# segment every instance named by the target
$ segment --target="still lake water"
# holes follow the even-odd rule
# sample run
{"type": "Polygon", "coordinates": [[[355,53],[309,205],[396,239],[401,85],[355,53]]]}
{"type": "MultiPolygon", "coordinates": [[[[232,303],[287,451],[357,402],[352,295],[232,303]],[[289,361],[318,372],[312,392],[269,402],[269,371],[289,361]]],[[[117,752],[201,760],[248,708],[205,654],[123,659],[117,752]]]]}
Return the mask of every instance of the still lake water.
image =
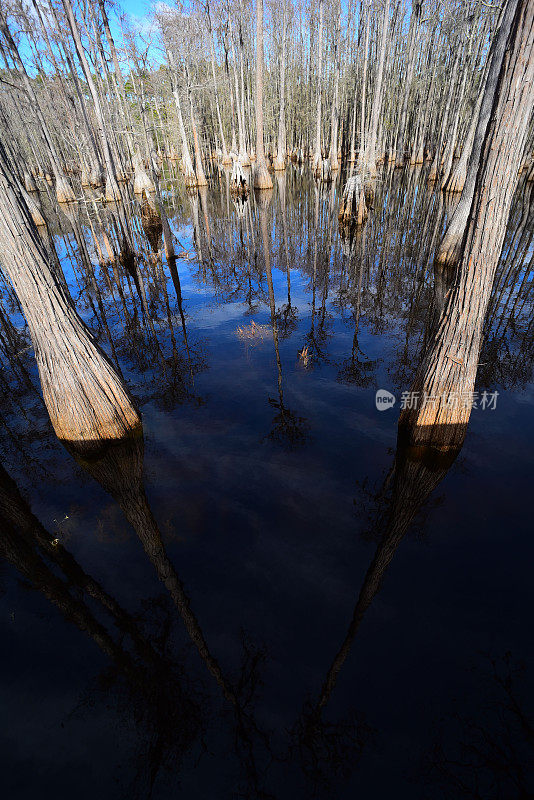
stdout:
{"type": "Polygon", "coordinates": [[[474,409],[464,446],[454,462],[429,475],[404,473],[396,460],[398,411],[429,333],[441,284],[430,265],[450,204],[428,186],[424,169],[382,171],[364,231],[342,240],[336,224],[341,182],[317,188],[306,171],[292,166],[276,180],[272,195],[233,201],[225,172],[213,174],[208,191],[188,197],[178,181],[165,183],[165,204],[176,243],[178,280],[156,254],[162,243],[133,199],[129,211],[142,281],[105,261],[115,213],[88,198],[66,215],[42,194],[56,225],[51,232],[77,309],[125,376],[143,412],[144,439],[89,462],[76,461],[57,441],[49,425],[22,319],[2,283],[0,443],[7,490],[40,548],[2,534],[1,606],[2,780],[4,797],[152,798],[347,798],[532,797],[532,714],[532,476],[534,435],[532,219],[525,185],[520,184],[493,293],[476,390],[497,393],[495,407],[474,409]],[[393,408],[378,412],[374,394],[384,388],[398,398],[393,408]]]}

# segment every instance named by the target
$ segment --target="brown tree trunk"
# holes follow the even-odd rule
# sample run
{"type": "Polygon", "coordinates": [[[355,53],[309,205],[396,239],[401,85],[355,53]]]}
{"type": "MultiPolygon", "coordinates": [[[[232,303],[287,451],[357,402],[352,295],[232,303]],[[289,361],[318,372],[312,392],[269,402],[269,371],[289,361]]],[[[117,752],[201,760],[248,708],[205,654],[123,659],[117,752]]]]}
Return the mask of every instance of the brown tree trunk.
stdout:
{"type": "Polygon", "coordinates": [[[256,43],[257,47],[256,62],[256,162],[254,170],[254,187],[258,189],[272,189],[273,184],[267,168],[264,149],[263,110],[263,0],[256,0],[256,43]]]}
{"type": "Polygon", "coordinates": [[[193,140],[195,159],[196,186],[203,186],[208,185],[203,166],[199,139],[195,116],[195,112],[192,88],[189,72],[186,66],[186,76],[188,88],[188,93],[193,140]]]}
{"type": "Polygon", "coordinates": [[[106,200],[119,202],[122,198],[118,184],[115,165],[107,132],[100,100],[85,53],[70,0],[62,0],[65,12],[84,74],[92,97],[102,147],[106,164],[106,200]]]}
{"type": "Polygon", "coordinates": [[[463,238],[467,228],[469,215],[478,179],[481,154],[496,94],[498,90],[502,63],[514,18],[517,0],[510,0],[504,10],[499,31],[492,45],[491,61],[481,103],[468,166],[466,179],[461,198],[448,225],[435,260],[442,266],[455,266],[461,258],[461,250],[463,238]]]}
{"type": "MultiPolygon", "coordinates": [[[[447,300],[433,340],[416,374],[412,391],[426,396],[431,401],[402,410],[399,425],[407,430],[411,443],[418,445],[430,444],[445,449],[456,446],[463,440],[471,411],[471,398],[476,378],[483,326],[496,269],[501,252],[513,196],[516,187],[534,104],[534,4],[528,0],[509,0],[505,14],[515,8],[512,25],[501,62],[497,87],[492,104],[489,124],[485,132],[468,225],[457,277],[447,300]],[[459,402],[451,403],[451,398],[459,398],[459,402]]],[[[487,92],[492,84],[488,81],[487,92]]]]}
{"type": "Polygon", "coordinates": [[[75,200],[74,192],[62,173],[59,157],[52,139],[36,94],[30,81],[18,50],[9,30],[6,20],[0,8],[0,30],[4,36],[9,46],[12,56],[20,71],[22,80],[29,99],[31,100],[44,139],[48,150],[56,182],[56,195],[59,202],[71,202],[75,200]]]}
{"type": "Polygon", "coordinates": [[[278,171],[285,169],[286,163],[286,131],[285,108],[285,82],[287,39],[287,0],[284,0],[283,9],[282,36],[282,45],[280,75],[280,106],[278,131],[277,154],[274,163],[274,169],[278,171]]]}
{"type": "Polygon", "coordinates": [[[378,134],[378,123],[382,100],[382,87],[385,68],[386,54],[389,24],[389,20],[390,0],[386,0],[383,20],[379,59],[377,75],[375,85],[371,115],[369,143],[365,161],[371,178],[376,175],[376,146],[378,134]]]}
{"type": "Polygon", "coordinates": [[[121,438],[140,426],[140,416],[126,387],[77,314],[71,300],[54,275],[45,247],[37,232],[13,174],[4,146],[0,142],[0,248],[2,268],[12,283],[29,326],[40,377],[44,399],[55,431],[60,439],[86,447],[103,440],[121,438]]]}
{"type": "Polygon", "coordinates": [[[318,42],[318,79],[317,84],[318,88],[317,97],[316,126],[315,145],[313,161],[313,168],[316,175],[320,172],[322,163],[321,134],[322,79],[323,51],[323,28],[324,0],[319,0],[319,19],[318,42]]]}

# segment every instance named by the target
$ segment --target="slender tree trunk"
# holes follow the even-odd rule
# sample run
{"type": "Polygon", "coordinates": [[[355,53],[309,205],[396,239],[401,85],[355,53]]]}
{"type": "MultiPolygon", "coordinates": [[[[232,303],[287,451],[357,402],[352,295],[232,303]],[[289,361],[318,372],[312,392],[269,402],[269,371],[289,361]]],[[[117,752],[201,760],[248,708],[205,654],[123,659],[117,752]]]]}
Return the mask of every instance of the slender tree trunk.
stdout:
{"type": "Polygon", "coordinates": [[[92,97],[102,147],[106,164],[106,199],[112,201],[120,201],[122,198],[117,180],[115,165],[107,132],[101,103],[83,47],[78,27],[70,0],[62,0],[65,12],[84,74],[92,97]]]}
{"type": "Polygon", "coordinates": [[[324,0],[319,0],[319,18],[318,41],[318,60],[317,101],[315,146],[313,160],[313,168],[316,175],[320,172],[322,161],[321,136],[321,128],[322,122],[321,118],[322,106],[322,83],[323,61],[323,28],[324,6],[324,0]]]}
{"type": "Polygon", "coordinates": [[[286,163],[286,131],[285,108],[285,95],[286,91],[285,86],[286,59],[287,41],[287,0],[284,0],[283,9],[282,32],[282,45],[280,75],[280,107],[278,133],[277,152],[276,158],[274,164],[274,169],[278,171],[285,169],[286,163]]]}
{"type": "Polygon", "coordinates": [[[256,64],[256,163],[254,171],[254,187],[258,189],[272,189],[273,184],[267,168],[264,149],[263,110],[263,0],[256,0],[256,47],[257,51],[256,64]]]}
{"type": "Polygon", "coordinates": [[[195,166],[196,182],[197,186],[203,186],[207,185],[207,180],[205,176],[202,160],[198,131],[195,116],[195,112],[191,80],[188,68],[185,68],[186,75],[190,113],[192,131],[195,157],[195,166]]]}
{"type": "Polygon", "coordinates": [[[331,171],[335,171],[339,170],[338,153],[339,104],[339,85],[341,65],[341,49],[340,45],[341,33],[341,8],[339,4],[335,9],[336,21],[334,36],[334,87],[331,118],[331,137],[329,158],[331,171]]]}
{"type": "Polygon", "coordinates": [[[71,202],[75,200],[74,192],[62,173],[59,157],[51,136],[36,94],[31,83],[15,43],[8,28],[6,19],[0,9],[0,30],[4,36],[9,47],[13,58],[20,71],[26,93],[31,102],[39,123],[43,137],[47,146],[56,182],[56,195],[59,202],[71,202]]]}
{"type": "Polygon", "coordinates": [[[493,106],[494,98],[499,86],[501,66],[514,17],[517,0],[509,0],[504,10],[498,34],[494,40],[490,54],[490,64],[482,98],[470,157],[466,181],[461,198],[450,220],[436,256],[436,261],[443,266],[455,266],[460,260],[462,243],[467,228],[469,216],[479,175],[480,158],[493,106]]]}
{"type": "Polygon", "coordinates": [[[240,88],[238,69],[238,63],[235,50],[232,25],[230,17],[229,18],[229,34],[233,66],[235,93],[237,109],[238,126],[239,162],[241,167],[250,165],[250,161],[247,153],[246,142],[244,112],[244,106],[243,87],[240,88]]]}
{"type": "Polygon", "coordinates": [[[368,10],[365,14],[365,30],[363,56],[363,70],[362,79],[361,102],[360,131],[359,156],[359,163],[362,167],[365,162],[366,141],[365,132],[366,102],[367,75],[368,69],[369,30],[370,22],[370,15],[368,10]]]}
{"type": "Polygon", "coordinates": [[[368,171],[371,177],[376,176],[376,147],[378,132],[378,124],[382,101],[382,86],[385,67],[389,25],[390,0],[385,0],[385,5],[383,22],[377,75],[375,85],[371,115],[370,131],[369,142],[365,160],[368,171]]]}
{"type": "Polygon", "coordinates": [[[223,164],[230,164],[231,160],[228,154],[220,110],[219,95],[217,84],[215,66],[215,51],[213,39],[213,32],[210,11],[209,2],[206,2],[206,13],[208,25],[208,33],[210,44],[211,68],[215,98],[218,123],[222,146],[223,164]]]}
{"type": "Polygon", "coordinates": [[[497,85],[488,77],[486,91],[491,97],[490,121],[484,133],[474,194],[458,274],[449,295],[434,338],[417,372],[412,390],[431,400],[402,411],[399,426],[406,429],[411,442],[416,445],[434,445],[442,449],[457,447],[463,440],[471,411],[471,398],[476,378],[483,326],[494,278],[502,247],[514,192],[516,187],[534,104],[534,4],[528,0],[508,0],[504,15],[514,12],[512,25],[500,63],[497,85]],[[451,397],[460,400],[451,404],[451,397]]]}
{"type": "Polygon", "coordinates": [[[404,84],[403,100],[399,124],[399,129],[397,139],[397,149],[396,160],[403,164],[405,157],[405,137],[408,106],[416,59],[415,46],[417,39],[417,31],[422,4],[422,0],[416,0],[412,5],[407,46],[407,66],[404,84]]]}

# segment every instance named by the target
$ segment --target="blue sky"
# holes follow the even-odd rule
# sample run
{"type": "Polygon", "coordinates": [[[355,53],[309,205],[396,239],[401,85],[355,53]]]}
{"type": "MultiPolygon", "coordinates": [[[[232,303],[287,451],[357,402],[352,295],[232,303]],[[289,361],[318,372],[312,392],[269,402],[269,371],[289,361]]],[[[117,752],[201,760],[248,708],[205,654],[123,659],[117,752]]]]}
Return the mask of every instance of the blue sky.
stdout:
{"type": "Polygon", "coordinates": [[[133,16],[141,18],[143,16],[149,11],[151,4],[148,0],[120,0],[119,4],[125,12],[133,16]]]}
{"type": "MultiPolygon", "coordinates": [[[[133,22],[140,24],[149,12],[152,4],[149,0],[118,0],[116,10],[118,12],[126,12],[131,17],[133,22]]],[[[110,22],[113,24],[115,17],[114,10],[108,8],[108,13],[110,17],[110,22]]]]}

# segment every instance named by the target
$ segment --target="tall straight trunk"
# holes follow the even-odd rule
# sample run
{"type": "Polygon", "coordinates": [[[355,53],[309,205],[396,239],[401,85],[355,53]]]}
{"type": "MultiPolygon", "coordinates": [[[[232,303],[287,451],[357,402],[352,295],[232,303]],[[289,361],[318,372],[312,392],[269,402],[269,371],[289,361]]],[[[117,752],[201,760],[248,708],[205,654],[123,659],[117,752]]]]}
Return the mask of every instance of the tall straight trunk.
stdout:
{"type": "Polygon", "coordinates": [[[495,275],[503,244],[512,201],[524,152],[534,104],[534,4],[529,0],[509,0],[503,16],[514,15],[500,63],[497,84],[488,78],[486,91],[490,98],[491,110],[481,149],[474,193],[459,268],[432,341],[417,372],[411,392],[424,393],[431,401],[402,411],[399,426],[406,429],[411,442],[416,445],[434,444],[442,449],[457,447],[463,440],[471,411],[471,397],[475,383],[484,321],[495,275]],[[456,403],[450,403],[451,396],[461,399],[456,403]]]}
{"type": "Polygon", "coordinates": [[[460,158],[457,164],[452,168],[448,177],[444,183],[443,187],[446,192],[460,192],[463,190],[467,176],[467,169],[475,138],[482,100],[484,96],[485,82],[483,81],[478,97],[473,110],[471,120],[460,158]]]}
{"type": "MultiPolygon", "coordinates": [[[[110,70],[95,16],[91,5],[88,6],[91,19],[91,24],[93,35],[97,45],[96,50],[100,64],[102,78],[98,82],[98,74],[95,69],[96,79],[102,104],[107,106],[109,114],[109,122],[106,126],[106,131],[111,151],[116,181],[126,179],[127,169],[123,162],[122,155],[123,149],[116,132],[121,128],[118,121],[122,117],[122,113],[117,114],[117,104],[113,104],[107,98],[106,86],[114,87],[116,99],[118,95],[117,84],[110,70]]],[[[120,197],[113,198],[113,190],[108,199],[120,199],[120,197]]]]}
{"type": "MultiPolygon", "coordinates": [[[[94,132],[88,118],[85,103],[81,93],[78,77],[74,69],[69,64],[72,82],[73,81],[83,119],[86,132],[93,158],[94,164],[101,173],[100,156],[94,135],[94,132]]],[[[39,20],[41,29],[46,43],[48,56],[53,66],[67,103],[69,98],[64,79],[54,54],[40,5],[34,0],[32,0],[32,5],[39,20]]],[[[54,14],[54,10],[52,6],[51,7],[54,14]]]]}
{"type": "MultiPolygon", "coordinates": [[[[245,148],[250,147],[250,134],[247,135],[246,115],[245,111],[246,105],[246,97],[244,73],[244,59],[242,26],[240,22],[239,31],[239,61],[240,83],[241,111],[241,116],[245,141],[245,148]]],[[[242,166],[246,166],[250,165],[250,159],[247,151],[246,159],[245,161],[240,158],[242,166]]]]}
{"type": "Polygon", "coordinates": [[[134,153],[134,143],[132,133],[133,127],[129,107],[126,98],[126,89],[118,58],[115,42],[111,32],[108,18],[105,6],[105,0],[97,0],[101,14],[106,37],[112,58],[114,74],[115,79],[117,83],[121,110],[123,117],[126,122],[126,140],[129,151],[130,159],[134,153]]]}
{"type": "Polygon", "coordinates": [[[77,23],[73,11],[71,0],[62,0],[63,5],[75,45],[76,49],[93,102],[103,152],[106,164],[106,199],[112,201],[121,200],[121,195],[117,180],[115,165],[107,132],[101,103],[82,43],[77,23]]]}
{"type": "Polygon", "coordinates": [[[416,60],[416,52],[417,32],[419,19],[421,12],[422,0],[417,0],[412,5],[412,9],[410,20],[407,47],[407,65],[404,86],[402,107],[399,122],[399,127],[397,139],[397,160],[403,163],[405,156],[405,137],[408,107],[408,103],[412,84],[416,60]]]}
{"type": "Polygon", "coordinates": [[[479,174],[479,167],[481,154],[493,106],[494,98],[498,88],[501,68],[514,16],[517,0],[508,1],[504,10],[499,30],[493,42],[489,57],[490,64],[481,101],[465,184],[460,200],[448,224],[435,259],[442,266],[455,266],[461,258],[461,250],[463,239],[467,229],[468,221],[479,174]]]}
{"type": "Polygon", "coordinates": [[[356,145],[356,110],[357,106],[356,101],[356,85],[353,92],[353,99],[351,117],[351,135],[349,153],[349,161],[352,166],[356,159],[355,149],[356,145]]]}
{"type": "Polygon", "coordinates": [[[4,146],[0,142],[0,255],[3,269],[13,285],[28,324],[38,367],[44,400],[58,438],[86,447],[106,439],[122,438],[140,426],[140,418],[128,390],[77,314],[70,298],[55,276],[44,245],[35,227],[14,176],[4,146]]]}
{"type": "Polygon", "coordinates": [[[203,165],[197,126],[191,80],[188,68],[186,65],[185,69],[188,92],[188,96],[190,109],[190,115],[193,139],[195,158],[195,166],[196,182],[197,186],[203,186],[207,185],[207,181],[204,170],[203,165]]]}
{"type": "Polygon", "coordinates": [[[182,149],[182,161],[186,186],[192,186],[196,184],[196,179],[186,133],[181,107],[178,88],[176,86],[173,90],[173,95],[177,111],[179,132],[180,134],[182,149]]]}
{"type": "Polygon", "coordinates": [[[367,168],[372,178],[376,175],[376,146],[377,142],[379,117],[382,101],[382,88],[385,66],[389,24],[390,0],[386,0],[385,5],[380,48],[378,68],[375,85],[371,115],[370,131],[369,142],[365,159],[367,168]]]}
{"type": "Polygon", "coordinates": [[[330,157],[330,170],[335,171],[339,170],[338,153],[339,104],[339,84],[341,64],[341,50],[340,46],[341,30],[341,9],[339,3],[335,10],[336,19],[336,23],[334,35],[334,87],[331,117],[331,137],[329,159],[330,157]]]}
{"type": "Polygon", "coordinates": [[[47,147],[56,183],[56,195],[59,202],[71,202],[75,200],[74,192],[62,173],[59,157],[51,136],[33,85],[30,81],[16,45],[9,30],[6,19],[0,9],[0,29],[9,47],[13,59],[20,71],[25,90],[31,102],[47,147]]]}
{"type": "Polygon", "coordinates": [[[445,139],[448,123],[452,103],[456,88],[457,73],[460,56],[459,48],[457,49],[452,70],[450,81],[450,86],[444,111],[442,115],[440,129],[433,160],[428,176],[429,181],[436,181],[441,171],[443,144],[445,139]]]}
{"type": "Polygon", "coordinates": [[[362,79],[361,102],[360,127],[359,160],[360,165],[364,164],[365,158],[365,139],[366,96],[368,63],[369,36],[370,22],[370,14],[368,9],[365,15],[366,20],[365,27],[363,58],[363,68],[362,79]]]}
{"type": "Polygon", "coordinates": [[[321,133],[322,91],[323,54],[323,29],[324,7],[324,0],[319,0],[319,17],[318,40],[318,63],[317,98],[316,121],[316,126],[315,145],[313,161],[313,167],[316,174],[319,172],[322,161],[321,138],[321,133]]]}
{"type": "MultiPolygon", "coordinates": [[[[237,147],[237,143],[235,125],[236,112],[233,88],[231,79],[228,71],[229,94],[230,96],[230,109],[231,131],[231,153],[235,154],[237,147]]],[[[232,158],[229,155],[225,163],[229,164],[232,162],[232,158]]]]}
{"type": "Polygon", "coordinates": [[[246,147],[243,87],[240,88],[238,69],[238,63],[235,50],[232,26],[230,15],[229,17],[229,35],[233,66],[235,93],[237,110],[238,128],[238,137],[239,161],[242,166],[249,166],[250,162],[246,147]]]}
{"type": "Polygon", "coordinates": [[[283,9],[282,32],[282,45],[280,75],[280,107],[278,132],[277,153],[274,165],[275,170],[281,170],[285,169],[286,155],[286,131],[285,108],[285,91],[286,54],[287,48],[287,0],[284,0],[283,9]]]}
{"type": "Polygon", "coordinates": [[[256,0],[256,116],[256,163],[254,173],[254,187],[258,189],[272,189],[273,184],[267,168],[264,149],[263,100],[263,0],[256,0]]]}
{"type": "Polygon", "coordinates": [[[223,159],[223,163],[227,164],[231,163],[228,153],[221,116],[219,98],[219,94],[217,85],[215,65],[215,49],[213,39],[213,33],[210,10],[209,1],[205,4],[208,27],[208,34],[210,45],[211,67],[212,76],[219,129],[221,139],[223,159]]]}
{"type": "Polygon", "coordinates": [[[449,139],[444,156],[444,160],[442,174],[441,187],[444,188],[446,184],[452,168],[454,152],[456,147],[459,124],[466,88],[468,73],[470,74],[472,65],[471,62],[471,55],[474,33],[472,33],[469,40],[463,72],[452,130],[449,139]]]}
{"type": "Polygon", "coordinates": [[[170,50],[167,50],[167,59],[170,69],[170,79],[172,92],[175,103],[177,113],[179,133],[181,142],[182,156],[182,163],[186,187],[191,187],[197,184],[191,156],[184,123],[178,86],[176,80],[176,67],[173,56],[170,50]]]}

